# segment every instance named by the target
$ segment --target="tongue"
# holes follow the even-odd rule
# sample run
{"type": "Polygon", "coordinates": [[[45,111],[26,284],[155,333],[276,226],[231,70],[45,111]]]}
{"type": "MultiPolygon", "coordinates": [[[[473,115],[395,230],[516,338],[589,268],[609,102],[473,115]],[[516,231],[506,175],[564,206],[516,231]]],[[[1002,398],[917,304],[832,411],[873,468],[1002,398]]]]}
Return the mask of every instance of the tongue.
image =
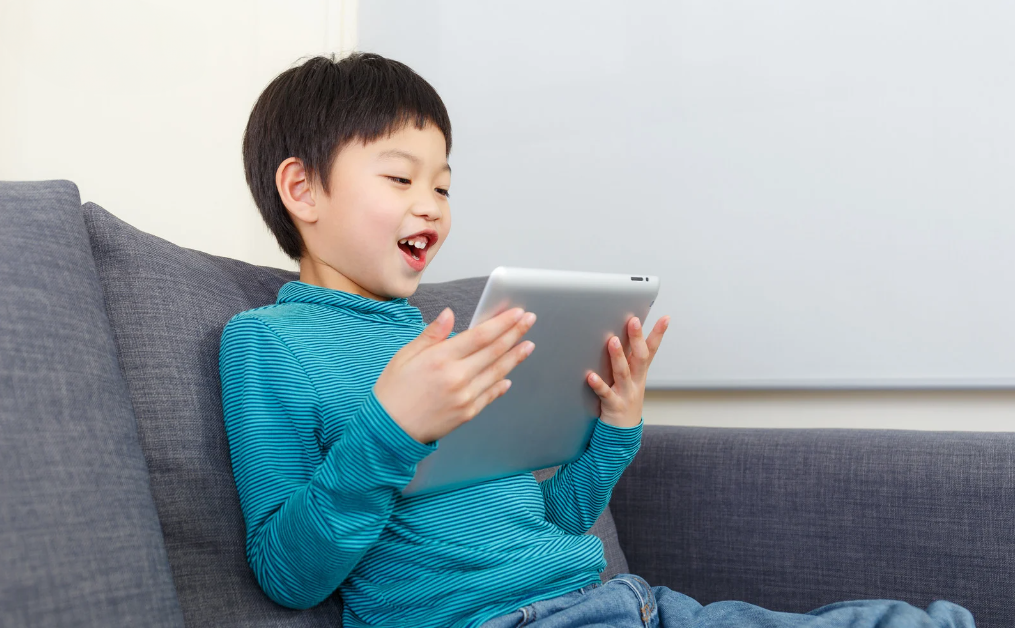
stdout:
{"type": "Polygon", "coordinates": [[[412,257],[416,248],[411,246],[407,243],[399,243],[399,247],[412,257]]]}

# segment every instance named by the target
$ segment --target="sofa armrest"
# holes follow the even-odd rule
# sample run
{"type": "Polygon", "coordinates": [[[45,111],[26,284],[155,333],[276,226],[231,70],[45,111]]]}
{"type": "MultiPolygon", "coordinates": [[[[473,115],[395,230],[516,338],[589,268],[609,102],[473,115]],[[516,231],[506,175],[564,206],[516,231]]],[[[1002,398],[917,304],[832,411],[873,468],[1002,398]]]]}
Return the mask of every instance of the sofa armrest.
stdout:
{"type": "Polygon", "coordinates": [[[899,599],[924,608],[935,599],[946,599],[972,610],[979,626],[1003,626],[1015,613],[1015,433],[999,433],[824,429],[740,429],[662,426],[645,426],[641,450],[616,487],[611,504],[621,545],[631,570],[655,585],[666,585],[703,603],[734,598],[776,610],[805,612],[831,602],[867,598],[899,599]]]}

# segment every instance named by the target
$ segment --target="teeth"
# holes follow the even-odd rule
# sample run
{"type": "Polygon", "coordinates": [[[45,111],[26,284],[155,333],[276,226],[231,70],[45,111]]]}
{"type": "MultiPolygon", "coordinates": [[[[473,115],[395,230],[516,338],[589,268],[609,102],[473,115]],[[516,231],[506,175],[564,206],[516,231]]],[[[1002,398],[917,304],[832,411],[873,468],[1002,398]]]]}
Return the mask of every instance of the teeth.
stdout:
{"type": "Polygon", "coordinates": [[[403,244],[408,243],[417,248],[422,249],[426,247],[429,239],[423,238],[413,241],[409,241],[406,237],[406,239],[399,240],[399,244],[403,244]]]}
{"type": "MultiPolygon", "coordinates": [[[[399,244],[405,244],[407,243],[421,251],[427,246],[428,240],[427,238],[420,238],[411,242],[408,238],[406,238],[399,240],[399,244]]],[[[421,258],[415,253],[417,252],[410,251],[410,253],[414,259],[418,260],[421,258]]]]}

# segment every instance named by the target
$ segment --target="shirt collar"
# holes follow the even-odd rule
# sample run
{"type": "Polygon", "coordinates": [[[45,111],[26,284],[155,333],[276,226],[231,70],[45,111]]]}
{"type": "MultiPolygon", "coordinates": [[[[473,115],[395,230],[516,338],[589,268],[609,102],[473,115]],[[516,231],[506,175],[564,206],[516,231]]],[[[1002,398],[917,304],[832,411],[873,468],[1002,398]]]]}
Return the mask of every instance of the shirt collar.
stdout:
{"type": "Polygon", "coordinates": [[[276,304],[291,302],[323,304],[357,312],[369,318],[381,321],[391,321],[410,324],[423,324],[422,312],[416,307],[411,305],[405,297],[383,301],[379,301],[356,294],[306,283],[296,280],[283,284],[278,293],[276,304]]]}

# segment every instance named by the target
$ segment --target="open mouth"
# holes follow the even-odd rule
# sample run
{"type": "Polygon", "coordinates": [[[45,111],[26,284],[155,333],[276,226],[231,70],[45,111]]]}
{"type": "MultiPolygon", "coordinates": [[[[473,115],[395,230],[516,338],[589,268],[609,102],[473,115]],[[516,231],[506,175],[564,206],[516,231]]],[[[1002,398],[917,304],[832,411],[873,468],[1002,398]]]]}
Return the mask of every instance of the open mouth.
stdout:
{"type": "Polygon", "coordinates": [[[426,253],[433,240],[425,235],[420,235],[418,236],[411,236],[403,241],[398,242],[398,247],[402,252],[403,258],[411,269],[416,272],[420,272],[425,268],[426,262],[426,253]],[[414,244],[420,244],[419,248],[414,244]]]}
{"type": "Polygon", "coordinates": [[[417,260],[425,259],[425,249],[421,250],[407,243],[399,243],[398,247],[409,256],[417,260]]]}

